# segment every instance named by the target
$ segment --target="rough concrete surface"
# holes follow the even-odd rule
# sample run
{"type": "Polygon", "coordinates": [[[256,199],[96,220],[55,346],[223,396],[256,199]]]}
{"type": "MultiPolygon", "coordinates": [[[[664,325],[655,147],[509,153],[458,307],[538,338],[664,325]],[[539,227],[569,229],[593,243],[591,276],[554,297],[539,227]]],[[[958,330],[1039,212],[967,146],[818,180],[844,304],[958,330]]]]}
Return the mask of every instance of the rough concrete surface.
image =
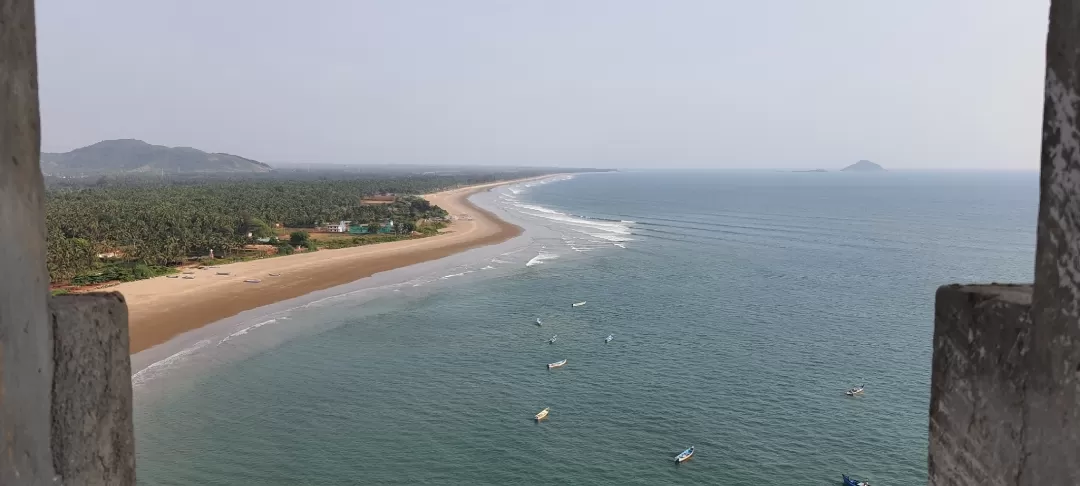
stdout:
{"type": "Polygon", "coordinates": [[[47,311],[48,281],[45,263],[44,190],[39,164],[40,134],[35,37],[34,4],[32,0],[0,0],[0,276],[0,427],[0,485],[52,484],[54,479],[50,449],[50,419],[48,403],[51,391],[52,340],[47,311]]]}
{"type": "Polygon", "coordinates": [[[127,307],[121,293],[107,293],[61,296],[51,298],[49,307],[54,333],[54,370],[52,400],[52,440],[54,467],[66,485],[134,485],[135,469],[132,412],[132,394],[127,307]]]}
{"type": "Polygon", "coordinates": [[[1027,374],[1024,363],[1030,326],[1031,286],[1003,285],[966,286],[952,285],[939,288],[936,297],[930,416],[929,476],[931,485],[1013,485],[1024,460],[1020,440],[1024,434],[1023,413],[1024,384],[1027,374]]]}
{"type": "Polygon", "coordinates": [[[1041,161],[1040,196],[1030,350],[1026,358],[1028,370],[1025,394],[1025,433],[1023,439],[1025,462],[1018,478],[1018,484],[1080,484],[1080,131],[1080,70],[1080,0],[1053,0],[1051,4],[1046,56],[1043,138],[1041,161]]]}

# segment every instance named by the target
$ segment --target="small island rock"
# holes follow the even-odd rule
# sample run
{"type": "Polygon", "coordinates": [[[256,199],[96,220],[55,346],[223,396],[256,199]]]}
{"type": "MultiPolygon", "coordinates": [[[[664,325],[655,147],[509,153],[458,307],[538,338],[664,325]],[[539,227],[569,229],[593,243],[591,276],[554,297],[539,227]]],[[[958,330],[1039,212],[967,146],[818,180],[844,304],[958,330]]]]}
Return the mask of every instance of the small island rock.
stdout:
{"type": "Polygon", "coordinates": [[[866,172],[874,171],[878,172],[886,170],[883,167],[875,163],[868,160],[861,160],[853,164],[848,166],[842,169],[842,171],[868,171],[866,172]]]}

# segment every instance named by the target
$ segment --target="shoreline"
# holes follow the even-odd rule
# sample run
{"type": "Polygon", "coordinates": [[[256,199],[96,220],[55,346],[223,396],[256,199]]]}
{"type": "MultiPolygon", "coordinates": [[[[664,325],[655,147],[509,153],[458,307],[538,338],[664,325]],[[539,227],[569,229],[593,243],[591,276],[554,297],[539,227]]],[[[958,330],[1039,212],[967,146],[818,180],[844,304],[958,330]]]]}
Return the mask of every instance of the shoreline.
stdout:
{"type": "Polygon", "coordinates": [[[222,265],[218,268],[196,271],[194,279],[170,279],[163,276],[118,285],[109,289],[123,294],[128,306],[130,349],[132,355],[166,342],[179,335],[249,310],[365,278],[383,272],[445,257],[478,247],[501,243],[522,234],[522,228],[503,220],[467,199],[474,194],[505,185],[551,177],[559,174],[462,187],[422,196],[452,214],[454,221],[438,235],[412,240],[397,241],[357,247],[320,251],[222,265]],[[252,278],[261,279],[257,284],[243,282],[252,278]],[[281,275],[272,278],[270,272],[281,275]],[[216,275],[227,271],[230,275],[216,275]]]}

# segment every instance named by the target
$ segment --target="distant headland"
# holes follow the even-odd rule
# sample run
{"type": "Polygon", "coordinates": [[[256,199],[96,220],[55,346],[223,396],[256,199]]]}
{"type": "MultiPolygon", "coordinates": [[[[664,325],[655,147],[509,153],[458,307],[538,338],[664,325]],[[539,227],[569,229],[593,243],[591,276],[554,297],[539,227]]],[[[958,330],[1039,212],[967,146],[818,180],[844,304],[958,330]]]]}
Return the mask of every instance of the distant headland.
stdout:
{"type": "Polygon", "coordinates": [[[868,160],[859,160],[859,161],[842,169],[842,171],[852,171],[875,172],[887,171],[882,166],[868,160]]]}

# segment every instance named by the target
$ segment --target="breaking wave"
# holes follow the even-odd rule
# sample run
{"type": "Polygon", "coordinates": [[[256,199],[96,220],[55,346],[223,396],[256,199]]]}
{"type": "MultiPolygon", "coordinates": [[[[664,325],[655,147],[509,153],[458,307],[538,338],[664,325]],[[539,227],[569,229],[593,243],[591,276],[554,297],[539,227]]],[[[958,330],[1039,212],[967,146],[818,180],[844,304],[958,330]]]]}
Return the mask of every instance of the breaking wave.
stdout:
{"type": "Polygon", "coordinates": [[[541,264],[545,261],[553,260],[558,258],[557,254],[541,251],[536,256],[531,259],[526,263],[526,267],[529,267],[541,264]]]}
{"type": "Polygon", "coordinates": [[[132,385],[139,385],[153,378],[170,367],[189,355],[210,344],[211,340],[200,340],[192,346],[161,360],[153,363],[132,375],[132,385]]]}
{"type": "Polygon", "coordinates": [[[244,328],[240,330],[230,334],[220,341],[219,345],[224,343],[235,337],[241,336],[248,333],[250,331],[266,325],[274,323],[278,321],[278,319],[271,319],[244,328]]]}

